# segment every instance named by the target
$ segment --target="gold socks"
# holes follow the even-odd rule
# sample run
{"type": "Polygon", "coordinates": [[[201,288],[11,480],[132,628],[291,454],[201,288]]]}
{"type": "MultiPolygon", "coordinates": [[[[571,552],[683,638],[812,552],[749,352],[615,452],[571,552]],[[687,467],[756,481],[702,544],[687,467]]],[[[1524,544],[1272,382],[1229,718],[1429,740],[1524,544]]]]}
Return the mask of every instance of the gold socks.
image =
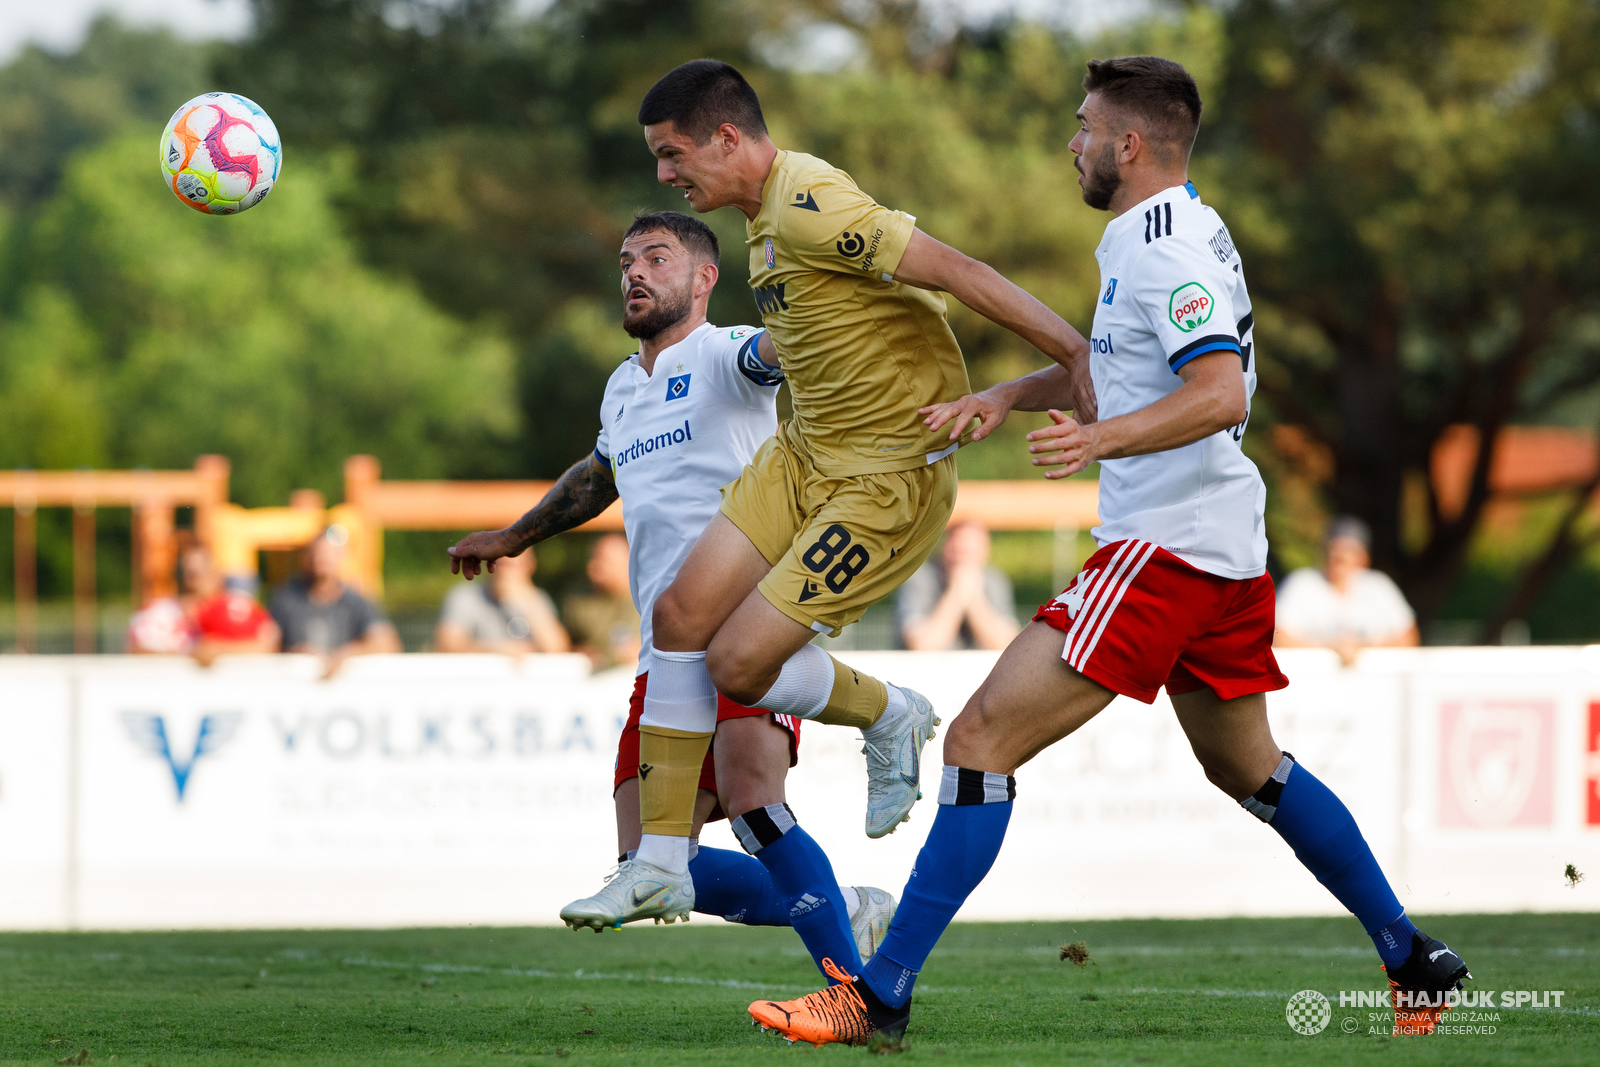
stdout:
{"type": "Polygon", "coordinates": [[[886,709],[888,697],[886,685],[882,681],[847,666],[830,656],[834,671],[834,681],[826,705],[815,721],[829,724],[851,726],[864,730],[876,723],[886,709]]]}
{"type": "Polygon", "coordinates": [[[641,827],[643,833],[688,838],[691,833],[700,772],[713,735],[646,725],[640,725],[639,779],[641,827]]]}

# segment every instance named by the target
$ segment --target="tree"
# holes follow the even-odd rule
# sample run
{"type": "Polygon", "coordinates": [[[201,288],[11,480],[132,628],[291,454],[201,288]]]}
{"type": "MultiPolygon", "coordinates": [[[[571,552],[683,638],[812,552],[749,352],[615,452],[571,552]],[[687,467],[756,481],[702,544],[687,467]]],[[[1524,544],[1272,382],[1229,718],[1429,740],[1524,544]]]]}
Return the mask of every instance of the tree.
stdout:
{"type": "Polygon", "coordinates": [[[1591,4],[1553,0],[1507,5],[1487,0],[1430,0],[1400,5],[1360,0],[1243,0],[1225,10],[1228,48],[1220,92],[1207,108],[1216,118],[1203,127],[1198,168],[1221,179],[1208,189],[1242,250],[1257,304],[1261,389],[1270,416],[1300,426],[1332,453],[1334,506],[1372,524],[1375,563],[1396,576],[1424,623],[1435,617],[1460,573],[1489,496],[1489,447],[1480,448],[1465,506],[1446,514],[1428,474],[1433,447],[1451,425],[1466,423],[1490,446],[1508,422],[1538,420],[1561,399],[1600,381],[1600,348],[1594,340],[1600,297],[1600,195],[1591,179],[1600,156],[1600,91],[1590,73],[1600,55],[1600,14],[1591,4]],[[1415,538],[1406,537],[1408,490],[1421,498],[1415,538]]]}

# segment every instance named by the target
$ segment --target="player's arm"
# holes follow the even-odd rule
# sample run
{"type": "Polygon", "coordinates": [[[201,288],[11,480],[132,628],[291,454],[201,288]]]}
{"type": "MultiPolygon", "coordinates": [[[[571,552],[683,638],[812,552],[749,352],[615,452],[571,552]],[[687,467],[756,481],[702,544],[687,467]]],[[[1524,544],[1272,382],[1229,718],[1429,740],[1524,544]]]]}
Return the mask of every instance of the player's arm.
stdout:
{"type": "Polygon", "coordinates": [[[1086,423],[1095,420],[1094,394],[1089,371],[1090,348],[1085,338],[1072,326],[1037,299],[987,265],[915,229],[894,272],[894,280],[920,288],[946,292],[971,309],[1016,334],[1065,369],[1073,389],[1067,403],[1086,423]]]}
{"type": "Polygon", "coordinates": [[[1177,449],[1243,422],[1248,415],[1248,399],[1239,352],[1222,350],[1203,354],[1184,363],[1177,372],[1183,384],[1160,400],[1128,414],[1084,426],[1055,409],[1048,412],[1056,424],[1028,434],[1034,466],[1059,468],[1045,472],[1047,478],[1064,478],[1097,461],[1177,449]]]}
{"type": "Polygon", "coordinates": [[[531,546],[596,518],[619,497],[611,468],[594,451],[565,472],[542,500],[510,526],[501,530],[472,533],[449,549],[452,573],[461,573],[470,581],[480,572],[484,564],[492,571],[496,559],[517,555],[531,546]]]}
{"type": "MultiPolygon", "coordinates": [[[[1072,373],[1060,366],[1052,364],[1044,369],[1011,381],[1000,383],[982,392],[961,397],[957,400],[919,409],[931,431],[936,432],[947,423],[951,423],[950,439],[955,441],[975,417],[980,425],[972,433],[971,440],[978,441],[988,436],[1005,421],[1012,410],[1040,411],[1073,409],[1079,386],[1072,373]]],[[[1091,418],[1079,418],[1080,425],[1090,422],[1091,418]]]]}

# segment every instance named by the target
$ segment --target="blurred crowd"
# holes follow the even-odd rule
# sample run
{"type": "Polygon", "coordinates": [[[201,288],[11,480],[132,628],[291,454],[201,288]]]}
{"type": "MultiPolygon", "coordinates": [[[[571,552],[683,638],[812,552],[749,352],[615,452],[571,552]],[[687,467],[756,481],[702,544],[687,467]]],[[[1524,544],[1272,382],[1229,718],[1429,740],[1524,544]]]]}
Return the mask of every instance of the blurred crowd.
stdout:
{"type": "MultiPolygon", "coordinates": [[[[129,621],[128,646],[135,653],[187,654],[206,666],[225,653],[310,653],[322,658],[329,676],[353,655],[402,651],[400,637],[380,607],[343,580],[345,533],[333,525],[301,550],[298,571],[272,592],[265,608],[260,605],[255,575],[219,575],[206,548],[192,544],[179,554],[179,594],[146,603],[129,621]]],[[[583,587],[558,602],[535,582],[537,559],[534,549],[501,561],[480,580],[455,584],[443,600],[432,641],[434,652],[523,655],[580,652],[599,670],[635,663],[639,650],[639,617],[630,595],[627,540],[609,533],[591,543],[583,587]]],[[[1278,586],[1276,643],[1281,647],[1326,647],[1350,665],[1365,648],[1418,645],[1416,618],[1394,581],[1370,567],[1370,531],[1360,520],[1343,516],[1330,523],[1321,567],[1294,570],[1278,586]]],[[[940,549],[901,587],[895,605],[899,646],[912,651],[1001,650],[1021,631],[1012,582],[993,562],[990,532],[978,522],[952,524],[940,549]]]]}

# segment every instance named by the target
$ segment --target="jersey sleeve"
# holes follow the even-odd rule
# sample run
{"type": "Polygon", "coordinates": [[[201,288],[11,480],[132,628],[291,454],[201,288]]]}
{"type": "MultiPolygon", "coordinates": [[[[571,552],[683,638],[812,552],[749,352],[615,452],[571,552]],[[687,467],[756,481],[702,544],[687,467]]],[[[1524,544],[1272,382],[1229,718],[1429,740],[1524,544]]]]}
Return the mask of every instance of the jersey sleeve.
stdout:
{"type": "Polygon", "coordinates": [[[915,229],[915,217],[879,205],[842,175],[834,175],[793,193],[794,202],[784,208],[780,218],[779,237],[786,251],[810,268],[891,281],[915,229]]]}
{"type": "Polygon", "coordinates": [[[1212,352],[1225,351],[1242,354],[1232,300],[1233,282],[1228,268],[1220,264],[1208,250],[1191,248],[1181,240],[1164,237],[1148,246],[1132,274],[1131,296],[1141,308],[1165,352],[1168,366],[1175,373],[1195,357],[1212,352]]]}
{"type": "Polygon", "coordinates": [[[729,328],[718,328],[716,342],[716,358],[710,361],[708,369],[720,394],[730,399],[750,405],[771,406],[777,387],[785,380],[781,367],[769,365],[762,360],[758,350],[759,341],[766,331],[760,327],[741,326],[729,328]]]}

